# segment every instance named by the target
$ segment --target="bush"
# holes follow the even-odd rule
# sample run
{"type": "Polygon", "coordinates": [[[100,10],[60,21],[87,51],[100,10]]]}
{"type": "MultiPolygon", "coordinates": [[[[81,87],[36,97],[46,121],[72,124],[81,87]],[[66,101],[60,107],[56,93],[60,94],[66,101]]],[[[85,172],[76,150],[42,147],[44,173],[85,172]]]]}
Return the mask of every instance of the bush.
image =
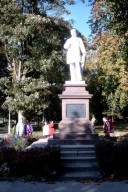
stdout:
{"type": "Polygon", "coordinates": [[[0,147],[5,147],[3,148],[7,147],[11,147],[11,148],[13,147],[17,150],[21,150],[25,149],[25,148],[33,143],[33,142],[38,140],[40,138],[36,137],[33,137],[32,135],[30,136],[25,137],[17,138],[10,136],[5,136],[5,138],[3,138],[0,142],[0,147]]]}
{"type": "Polygon", "coordinates": [[[15,139],[13,142],[12,147],[13,147],[17,150],[22,150],[26,148],[27,147],[27,143],[26,139],[22,138],[17,138],[19,139],[15,139]]]}
{"type": "Polygon", "coordinates": [[[30,145],[34,142],[39,140],[39,137],[36,136],[35,138],[33,135],[29,135],[31,136],[27,136],[26,141],[27,141],[27,145],[30,145]]]}
{"type": "Polygon", "coordinates": [[[95,148],[96,146],[96,153],[98,164],[100,170],[102,175],[105,176],[112,176],[116,178],[124,178],[122,177],[128,178],[128,141],[116,142],[111,141],[107,140],[97,141],[95,148]]]}
{"type": "Polygon", "coordinates": [[[9,175],[18,177],[20,176],[24,176],[31,175],[39,177],[43,177],[47,178],[51,173],[55,172],[59,173],[58,172],[60,168],[60,152],[59,148],[51,147],[45,147],[44,149],[40,148],[24,150],[17,150],[13,148],[0,148],[0,168],[2,167],[5,162],[6,164],[9,169],[9,175]]]}
{"type": "Polygon", "coordinates": [[[16,139],[12,137],[6,136],[8,137],[3,138],[0,142],[0,147],[9,148],[14,148],[18,150],[22,150],[26,148],[27,146],[27,140],[24,138],[18,138],[16,139]]]}
{"type": "Polygon", "coordinates": [[[1,170],[0,175],[3,176],[4,176],[3,170],[2,167],[6,165],[7,168],[8,166],[8,175],[11,175],[13,173],[14,176],[15,168],[15,162],[18,155],[17,151],[13,148],[9,147],[9,148],[4,147],[6,148],[2,147],[4,148],[0,148],[0,168],[1,170]]]}

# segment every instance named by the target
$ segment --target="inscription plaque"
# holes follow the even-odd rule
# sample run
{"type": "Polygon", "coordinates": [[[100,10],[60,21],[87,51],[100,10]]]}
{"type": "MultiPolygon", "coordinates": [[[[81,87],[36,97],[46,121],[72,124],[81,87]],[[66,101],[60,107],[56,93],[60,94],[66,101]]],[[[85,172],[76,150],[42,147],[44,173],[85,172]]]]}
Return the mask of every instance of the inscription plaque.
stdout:
{"type": "Polygon", "coordinates": [[[86,108],[85,104],[66,104],[66,117],[69,118],[85,118],[86,116],[86,108]]]}

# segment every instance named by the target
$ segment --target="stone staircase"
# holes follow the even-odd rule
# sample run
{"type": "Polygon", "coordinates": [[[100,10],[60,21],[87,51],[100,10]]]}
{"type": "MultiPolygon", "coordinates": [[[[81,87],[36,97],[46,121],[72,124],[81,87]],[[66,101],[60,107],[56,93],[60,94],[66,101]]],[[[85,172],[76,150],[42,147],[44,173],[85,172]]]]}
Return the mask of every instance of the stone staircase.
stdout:
{"type": "Polygon", "coordinates": [[[60,146],[61,152],[61,158],[63,165],[63,173],[62,178],[65,179],[74,179],[91,178],[101,178],[101,176],[98,170],[95,153],[95,145],[93,144],[85,144],[83,145],[62,145],[60,146]]]}

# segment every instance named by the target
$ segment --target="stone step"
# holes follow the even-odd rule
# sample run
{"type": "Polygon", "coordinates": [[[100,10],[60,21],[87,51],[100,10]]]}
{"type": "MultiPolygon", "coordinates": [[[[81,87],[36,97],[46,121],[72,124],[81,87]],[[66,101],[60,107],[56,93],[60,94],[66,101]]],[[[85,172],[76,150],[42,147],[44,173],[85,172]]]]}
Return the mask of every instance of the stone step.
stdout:
{"type": "Polygon", "coordinates": [[[70,180],[68,179],[72,180],[77,179],[92,178],[101,178],[101,176],[99,172],[97,171],[84,171],[80,172],[82,171],[77,172],[71,171],[73,172],[65,172],[62,176],[63,179],[67,179],[70,180]]]}
{"type": "Polygon", "coordinates": [[[60,140],[58,139],[63,140],[80,140],[93,141],[91,140],[95,141],[99,139],[98,136],[98,134],[96,133],[91,133],[93,132],[87,133],[85,133],[85,125],[82,129],[82,126],[81,129],[79,124],[75,129],[73,128],[72,132],[70,132],[70,128],[66,126],[65,128],[67,128],[67,132],[66,130],[64,131],[60,130],[59,133],[55,133],[53,136],[53,137],[56,141],[57,139],[60,140]]]}
{"type": "Polygon", "coordinates": [[[93,144],[94,145],[98,140],[99,139],[94,140],[80,139],[49,139],[48,141],[48,145],[53,146],[69,145],[87,145],[85,144],[89,145],[87,144],[93,144]]]}
{"type": "Polygon", "coordinates": [[[61,151],[89,151],[87,150],[91,151],[95,151],[95,145],[89,144],[91,145],[61,145],[60,147],[61,151]]]}
{"type": "Polygon", "coordinates": [[[64,163],[63,166],[63,167],[72,168],[96,168],[97,166],[97,162],[77,162],[79,161],[75,162],[71,162],[69,161],[68,163],[68,161],[64,163]]]}
{"type": "Polygon", "coordinates": [[[73,163],[76,162],[84,162],[82,163],[87,162],[92,162],[96,161],[96,157],[61,157],[62,162],[64,163],[69,161],[73,163]]]}
{"type": "Polygon", "coordinates": [[[95,151],[61,151],[61,157],[87,157],[85,156],[95,157],[95,151]]]}
{"type": "Polygon", "coordinates": [[[74,144],[72,142],[72,145],[68,144],[61,144],[60,147],[61,154],[61,158],[63,165],[63,171],[64,173],[63,178],[66,179],[72,179],[91,178],[99,178],[100,176],[100,175],[97,164],[95,152],[95,145],[94,143],[74,144]]]}
{"type": "Polygon", "coordinates": [[[90,171],[99,171],[98,167],[97,166],[93,166],[87,167],[89,166],[82,167],[84,166],[78,167],[72,167],[68,166],[70,167],[66,166],[68,167],[63,167],[63,170],[68,172],[73,171],[74,172],[85,171],[83,172],[90,171]]]}

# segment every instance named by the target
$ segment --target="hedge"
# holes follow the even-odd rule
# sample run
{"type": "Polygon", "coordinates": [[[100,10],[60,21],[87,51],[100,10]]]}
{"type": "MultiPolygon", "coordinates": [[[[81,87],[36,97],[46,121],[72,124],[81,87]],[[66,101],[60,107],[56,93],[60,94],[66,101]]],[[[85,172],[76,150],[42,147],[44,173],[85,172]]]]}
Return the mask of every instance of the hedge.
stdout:
{"type": "Polygon", "coordinates": [[[36,148],[25,150],[17,150],[13,148],[0,148],[0,176],[13,176],[18,177],[30,175],[39,177],[43,177],[47,178],[50,174],[54,172],[58,173],[60,169],[61,165],[60,158],[60,149],[56,147],[46,147],[44,148],[36,148]]]}
{"type": "Polygon", "coordinates": [[[102,141],[98,141],[95,146],[97,160],[100,171],[102,175],[102,176],[107,177],[105,176],[109,177],[111,176],[115,178],[128,178],[128,141],[116,142],[111,141],[107,140],[100,140],[102,141]]]}

